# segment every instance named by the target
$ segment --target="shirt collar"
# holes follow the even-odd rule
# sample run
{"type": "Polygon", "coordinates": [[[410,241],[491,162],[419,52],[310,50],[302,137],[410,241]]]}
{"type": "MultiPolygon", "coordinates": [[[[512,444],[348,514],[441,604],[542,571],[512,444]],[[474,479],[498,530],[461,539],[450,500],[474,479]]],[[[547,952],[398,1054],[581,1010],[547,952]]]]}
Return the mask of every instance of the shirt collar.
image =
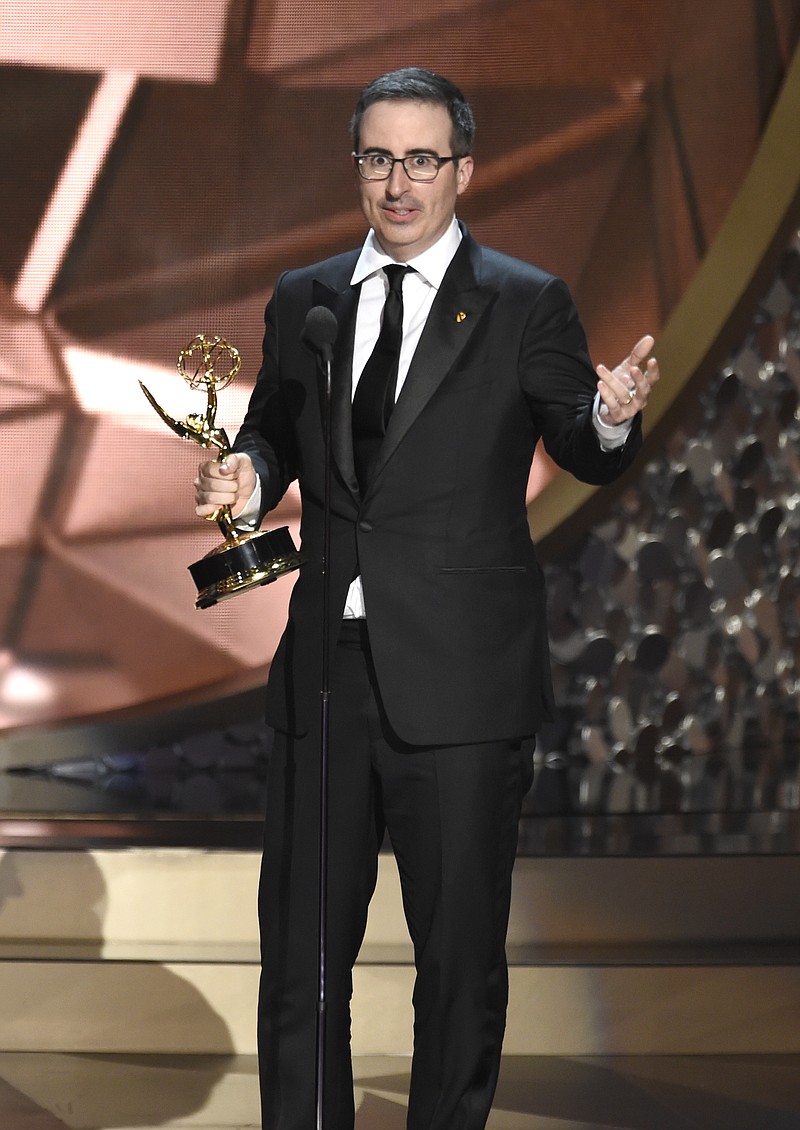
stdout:
{"type": "MultiPolygon", "coordinates": [[[[462,231],[454,216],[451,224],[435,244],[419,255],[407,261],[406,265],[411,267],[433,287],[438,289],[462,238],[462,231]]],[[[387,256],[378,243],[372,228],[366,238],[351,278],[351,285],[356,285],[394,261],[391,257],[387,256]]]]}

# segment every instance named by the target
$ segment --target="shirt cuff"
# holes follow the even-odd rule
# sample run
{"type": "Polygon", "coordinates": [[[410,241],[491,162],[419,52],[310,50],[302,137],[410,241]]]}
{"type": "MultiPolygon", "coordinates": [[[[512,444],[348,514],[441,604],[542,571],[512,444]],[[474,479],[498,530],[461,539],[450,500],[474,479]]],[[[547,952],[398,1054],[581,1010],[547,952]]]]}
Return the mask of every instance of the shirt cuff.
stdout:
{"type": "Polygon", "coordinates": [[[592,420],[601,448],[605,451],[615,450],[623,446],[626,441],[632,426],[632,420],[627,420],[618,425],[606,424],[603,419],[608,410],[606,406],[602,403],[598,392],[595,397],[592,420]]]}
{"type": "Polygon", "coordinates": [[[255,487],[250,497],[242,510],[234,520],[235,527],[242,532],[253,532],[256,528],[258,524],[261,504],[261,483],[257,476],[255,487]]]}

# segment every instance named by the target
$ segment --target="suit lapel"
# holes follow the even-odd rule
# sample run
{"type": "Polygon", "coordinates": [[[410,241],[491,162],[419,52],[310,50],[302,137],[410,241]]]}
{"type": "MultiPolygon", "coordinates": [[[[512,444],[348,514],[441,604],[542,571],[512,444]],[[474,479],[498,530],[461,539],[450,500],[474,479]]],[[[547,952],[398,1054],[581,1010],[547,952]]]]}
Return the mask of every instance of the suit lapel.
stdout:
{"type": "Polygon", "coordinates": [[[359,288],[349,285],[349,276],[346,286],[340,292],[317,279],[313,280],[312,293],[314,305],[321,305],[332,311],[337,320],[338,330],[333,356],[331,380],[332,454],[344,483],[357,500],[360,495],[354,464],[352,433],[352,367],[356,316],[359,288]]]}
{"type": "Polygon", "coordinates": [[[369,492],[374,488],[381,472],[412,425],[450,371],[469,342],[496,291],[495,286],[479,284],[478,278],[479,248],[466,232],[464,237],[444,278],[431,310],[391,417],[372,475],[369,492]]]}

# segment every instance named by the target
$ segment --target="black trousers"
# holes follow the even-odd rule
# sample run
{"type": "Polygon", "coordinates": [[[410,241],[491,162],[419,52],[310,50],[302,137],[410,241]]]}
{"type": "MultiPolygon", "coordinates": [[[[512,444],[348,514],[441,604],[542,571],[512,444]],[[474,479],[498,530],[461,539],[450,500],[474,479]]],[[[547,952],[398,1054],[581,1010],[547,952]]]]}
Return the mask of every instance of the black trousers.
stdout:
{"type": "MultiPolygon", "coordinates": [[[[376,882],[378,852],[387,829],[399,868],[405,914],[415,953],[414,1045],[408,1119],[408,1130],[482,1130],[487,1119],[497,1081],[508,994],[505,942],[521,800],[532,781],[533,739],[450,747],[409,747],[396,738],[383,713],[363,622],[347,622],[331,663],[331,738],[329,750],[329,817],[325,1130],[353,1130],[354,1104],[350,1044],[351,972],[365,931],[368,905],[376,882]]],[[[264,1130],[314,1130],[318,920],[319,733],[298,738],[277,733],[270,763],[259,907],[262,944],[262,972],[259,1005],[259,1049],[264,1130]]]]}

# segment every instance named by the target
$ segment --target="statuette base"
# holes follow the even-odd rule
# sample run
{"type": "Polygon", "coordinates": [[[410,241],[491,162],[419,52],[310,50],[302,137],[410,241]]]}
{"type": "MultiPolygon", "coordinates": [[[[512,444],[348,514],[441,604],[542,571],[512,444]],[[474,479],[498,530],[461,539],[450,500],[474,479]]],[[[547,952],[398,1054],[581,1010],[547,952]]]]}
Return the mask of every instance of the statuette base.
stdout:
{"type": "Polygon", "coordinates": [[[265,585],[300,567],[301,557],[293,542],[288,526],[273,530],[244,534],[215,548],[188,568],[198,590],[196,605],[198,609],[208,608],[222,601],[252,588],[265,585]]]}

